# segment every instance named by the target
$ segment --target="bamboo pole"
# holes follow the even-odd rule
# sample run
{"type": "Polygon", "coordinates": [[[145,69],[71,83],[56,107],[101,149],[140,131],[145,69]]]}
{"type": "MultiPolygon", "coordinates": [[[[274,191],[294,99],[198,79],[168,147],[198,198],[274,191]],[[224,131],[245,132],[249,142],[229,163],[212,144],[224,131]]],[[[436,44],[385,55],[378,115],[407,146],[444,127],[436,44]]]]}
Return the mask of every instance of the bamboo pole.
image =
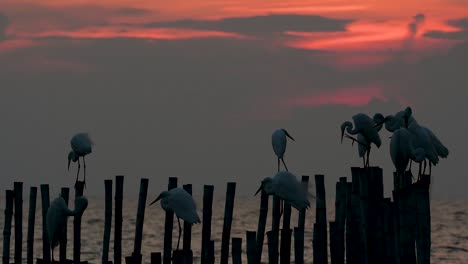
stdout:
{"type": "MultiPolygon", "coordinates": [[[[223,228],[222,234],[221,255],[221,259],[220,264],[228,264],[229,254],[229,245],[231,232],[231,228],[233,213],[235,196],[236,186],[236,182],[228,182],[227,185],[226,197],[225,208],[223,228]]],[[[255,244],[256,239],[254,239],[255,244]]]]}
{"type": "MultiPolygon", "coordinates": [[[[298,222],[298,227],[294,229],[294,244],[295,260],[295,264],[303,264],[304,262],[304,238],[305,224],[306,208],[303,209],[299,211],[298,222]]],[[[305,175],[303,175],[301,179],[301,183],[305,191],[308,193],[308,188],[309,176],[305,175]]]]}
{"type": "Polygon", "coordinates": [[[267,217],[268,212],[268,208],[269,196],[262,188],[261,193],[260,210],[258,223],[257,234],[256,245],[257,243],[257,263],[261,263],[264,239],[265,234],[267,217]]]}
{"type": "Polygon", "coordinates": [[[109,260],[109,251],[111,231],[112,221],[112,203],[113,181],[111,180],[104,180],[105,190],[105,217],[104,226],[103,243],[102,264],[107,264],[109,260]]]}
{"type": "Polygon", "coordinates": [[[247,231],[246,234],[246,238],[247,244],[246,242],[247,250],[247,263],[250,264],[256,264],[257,259],[259,259],[256,256],[256,232],[254,231],[247,231]]]}
{"type": "Polygon", "coordinates": [[[235,264],[241,264],[242,262],[242,238],[237,238],[233,237],[232,240],[231,246],[232,256],[232,263],[235,264]]]}
{"type": "Polygon", "coordinates": [[[204,185],[203,206],[203,213],[202,230],[202,234],[201,263],[206,263],[210,261],[207,257],[209,255],[208,248],[211,242],[211,229],[212,209],[213,199],[214,185],[204,185]]]}
{"type": "Polygon", "coordinates": [[[41,191],[42,211],[42,226],[43,254],[43,262],[46,263],[50,263],[51,259],[51,249],[48,236],[47,229],[47,212],[50,204],[49,191],[49,185],[47,184],[41,184],[40,187],[41,191]]]}
{"type": "MultiPolygon", "coordinates": [[[[193,262],[193,253],[191,249],[191,242],[192,224],[189,223],[184,221],[183,238],[184,263],[187,264],[192,264],[193,262]]],[[[191,195],[192,195],[192,185],[190,184],[185,184],[187,185],[183,185],[183,189],[186,191],[191,195]]]]}
{"type": "Polygon", "coordinates": [[[290,263],[291,241],[291,234],[292,232],[290,228],[291,208],[291,204],[288,202],[284,201],[283,218],[283,227],[281,231],[280,258],[280,263],[283,264],[288,264],[290,263]]]}
{"type": "MultiPolygon", "coordinates": [[[[163,263],[166,264],[170,264],[171,262],[172,250],[172,243],[173,223],[174,213],[171,211],[166,211],[165,214],[165,219],[164,246],[163,263]]],[[[177,188],[177,178],[175,177],[169,177],[168,190],[172,189],[177,188]]]]}
{"type": "MultiPolygon", "coordinates": [[[[279,254],[279,244],[278,246],[279,241],[279,237],[280,233],[279,234],[280,220],[280,207],[281,201],[279,197],[275,196],[273,196],[272,215],[272,227],[270,231],[278,233],[274,235],[275,240],[269,241],[269,245],[271,243],[277,243],[277,245],[270,248],[268,249],[271,250],[276,250],[276,252],[272,252],[271,256],[278,258],[279,254]]],[[[278,259],[276,259],[274,263],[278,263],[278,259]]]]}
{"type": "Polygon", "coordinates": [[[431,246],[431,227],[430,204],[430,175],[421,175],[421,182],[417,184],[416,194],[417,208],[417,232],[418,236],[417,243],[417,249],[418,254],[417,256],[418,264],[430,264],[431,246]]]}
{"type": "Polygon", "coordinates": [[[9,264],[10,250],[11,225],[12,220],[13,216],[14,194],[13,190],[6,190],[5,201],[5,213],[4,227],[3,234],[3,254],[2,258],[3,264],[9,264]]]}
{"type": "Polygon", "coordinates": [[[316,222],[314,225],[313,245],[314,251],[314,264],[324,264],[328,263],[328,253],[327,246],[328,248],[327,237],[327,227],[326,204],[326,197],[324,181],[324,175],[315,175],[316,191],[316,222]]]}
{"type": "Polygon", "coordinates": [[[140,264],[142,258],[141,253],[141,249],[143,233],[144,220],[146,204],[148,187],[149,180],[146,178],[142,178],[140,181],[140,187],[138,204],[137,213],[135,233],[134,248],[132,255],[133,264],[140,264]]]}
{"type": "Polygon", "coordinates": [[[15,233],[15,245],[14,258],[16,264],[22,264],[22,244],[23,226],[22,222],[23,212],[23,182],[14,182],[14,205],[15,233]]]}
{"type": "Polygon", "coordinates": [[[115,225],[114,232],[114,264],[122,264],[122,234],[123,212],[123,194],[124,176],[119,175],[115,177],[116,184],[115,193],[115,198],[114,227],[115,225]]]}
{"type": "Polygon", "coordinates": [[[359,168],[356,167],[351,168],[352,176],[352,182],[347,184],[347,204],[346,241],[346,264],[360,264],[360,242],[361,238],[360,233],[360,214],[359,203],[360,199],[359,194],[359,168]]]}
{"type": "Polygon", "coordinates": [[[27,244],[27,264],[33,264],[34,262],[34,230],[36,214],[37,189],[37,187],[30,187],[29,208],[28,223],[27,244]]]}
{"type": "Polygon", "coordinates": [[[267,232],[268,246],[268,250],[269,264],[278,264],[278,234],[280,234],[276,231],[272,230],[267,232]]]}
{"type": "MultiPolygon", "coordinates": [[[[67,245],[67,239],[68,235],[67,232],[67,228],[65,228],[64,231],[62,238],[61,236],[59,251],[59,258],[60,262],[64,263],[66,261],[67,245]]],[[[61,197],[65,200],[65,204],[67,205],[68,208],[69,200],[69,193],[70,189],[68,188],[62,188],[61,191],[61,197]]],[[[66,221],[67,224],[68,220],[68,218],[66,221]]]]}
{"type": "Polygon", "coordinates": [[[153,264],[161,264],[161,252],[152,252],[150,256],[150,263],[153,264]]]}

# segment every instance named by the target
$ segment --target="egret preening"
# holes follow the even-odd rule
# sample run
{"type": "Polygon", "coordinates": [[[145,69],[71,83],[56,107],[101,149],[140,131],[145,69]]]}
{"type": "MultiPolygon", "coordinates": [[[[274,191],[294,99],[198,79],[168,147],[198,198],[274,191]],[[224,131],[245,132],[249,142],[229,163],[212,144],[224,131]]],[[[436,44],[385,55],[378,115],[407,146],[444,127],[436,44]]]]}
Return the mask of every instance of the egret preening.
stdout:
{"type": "Polygon", "coordinates": [[[201,222],[199,217],[197,213],[196,206],[195,202],[192,197],[188,192],[181,188],[175,188],[168,191],[164,191],[149,205],[151,205],[160,200],[161,200],[161,207],[166,211],[170,211],[174,212],[177,218],[179,227],[179,234],[178,238],[177,249],[179,249],[179,245],[181,236],[181,229],[180,218],[181,218],[188,223],[193,224],[201,222]]]}
{"type": "Polygon", "coordinates": [[[389,115],[376,124],[376,126],[382,125],[384,122],[386,130],[393,133],[394,132],[398,129],[403,128],[408,128],[411,124],[416,122],[412,114],[412,110],[411,107],[407,107],[405,110],[397,112],[395,115],[389,115]]]}
{"type": "MultiPolygon", "coordinates": [[[[349,134],[345,136],[357,142],[361,145],[365,147],[366,151],[363,152],[367,154],[367,161],[364,162],[365,167],[369,167],[369,159],[372,142],[379,148],[381,145],[381,140],[379,134],[380,129],[377,124],[383,123],[384,117],[380,114],[375,114],[372,120],[368,115],[361,113],[352,116],[354,124],[348,121],[344,122],[341,126],[341,143],[345,135],[345,131],[349,134]],[[364,140],[365,138],[365,142],[359,141],[359,133],[364,140]],[[351,137],[350,135],[358,135],[358,139],[351,137]]],[[[364,160],[364,153],[363,158],[364,160]]]]}
{"type": "Polygon", "coordinates": [[[405,172],[410,160],[414,160],[416,162],[420,164],[424,161],[425,157],[425,153],[423,148],[415,148],[413,141],[413,135],[405,128],[400,128],[393,133],[390,144],[390,153],[392,161],[395,167],[398,174],[401,175],[405,172]]]}
{"type": "Polygon", "coordinates": [[[287,142],[287,138],[285,137],[289,137],[291,140],[295,141],[293,137],[284,129],[276,129],[272,135],[272,146],[275,153],[278,159],[278,171],[280,171],[280,160],[281,160],[284,166],[286,171],[288,171],[287,167],[284,160],[284,155],[286,148],[287,142]]]}
{"type": "Polygon", "coordinates": [[[84,183],[86,183],[86,168],[85,157],[86,155],[91,153],[92,149],[93,143],[87,133],[78,133],[72,137],[71,142],[72,151],[68,154],[68,170],[70,169],[70,165],[71,161],[76,162],[78,162],[78,167],[75,185],[78,181],[79,174],[81,165],[80,166],[80,162],[79,158],[82,157],[83,161],[84,171],[84,183]]]}
{"type": "Polygon", "coordinates": [[[48,209],[46,219],[47,232],[52,253],[52,262],[54,259],[54,249],[59,243],[59,242],[64,235],[67,227],[66,225],[68,216],[81,216],[84,212],[88,205],[88,201],[86,197],[82,196],[75,198],[75,209],[71,210],[67,207],[66,203],[63,197],[59,196],[53,200],[48,209]]]}
{"type": "Polygon", "coordinates": [[[308,194],[302,185],[292,173],[285,171],[280,171],[273,177],[268,177],[261,181],[261,185],[255,194],[256,195],[263,189],[269,195],[274,195],[285,201],[289,203],[298,210],[301,210],[310,207],[310,203],[308,199],[308,194]]]}

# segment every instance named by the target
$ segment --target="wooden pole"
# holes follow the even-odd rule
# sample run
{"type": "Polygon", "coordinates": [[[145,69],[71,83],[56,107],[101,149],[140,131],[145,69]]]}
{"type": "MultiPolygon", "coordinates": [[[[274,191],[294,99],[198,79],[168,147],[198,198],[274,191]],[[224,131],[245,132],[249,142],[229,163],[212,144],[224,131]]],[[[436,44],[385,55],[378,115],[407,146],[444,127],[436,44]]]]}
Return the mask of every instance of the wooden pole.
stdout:
{"type": "Polygon", "coordinates": [[[400,175],[400,181],[401,183],[400,188],[397,192],[398,199],[399,219],[399,228],[400,230],[399,235],[400,243],[398,247],[400,255],[400,263],[415,263],[416,261],[415,251],[414,244],[415,244],[414,237],[414,231],[412,223],[412,218],[414,212],[410,211],[413,209],[411,205],[412,201],[412,197],[411,184],[412,176],[411,172],[406,172],[402,175],[400,175]]]}
{"type": "Polygon", "coordinates": [[[383,172],[381,168],[377,167],[370,167],[368,170],[369,185],[368,194],[368,205],[367,226],[368,230],[367,234],[368,262],[371,263],[381,262],[384,251],[384,243],[382,211],[383,207],[382,206],[384,200],[383,191],[383,172]]]}
{"type": "Polygon", "coordinates": [[[327,246],[328,248],[327,237],[327,227],[326,204],[326,198],[324,179],[324,175],[315,175],[316,191],[316,222],[314,226],[314,237],[313,241],[314,255],[314,264],[324,264],[328,263],[328,253],[327,246]]]}
{"type": "Polygon", "coordinates": [[[114,222],[115,220],[114,227],[115,225],[114,232],[114,264],[122,264],[122,233],[123,211],[123,194],[124,176],[119,175],[115,177],[116,184],[115,193],[115,203],[114,222]]]}
{"type": "MultiPolygon", "coordinates": [[[[64,233],[60,241],[59,254],[59,258],[60,262],[64,263],[66,261],[67,247],[67,236],[68,238],[67,232],[67,228],[65,228],[64,231],[64,233]]],[[[62,188],[61,191],[61,195],[65,201],[65,203],[67,206],[68,208],[69,200],[69,193],[70,189],[68,188],[62,188]]],[[[68,219],[65,221],[68,222],[68,219]]]]}
{"type": "Polygon", "coordinates": [[[112,203],[113,181],[111,180],[104,180],[105,190],[105,217],[104,226],[103,243],[102,264],[107,264],[109,260],[109,252],[110,240],[112,221],[112,203]]]}
{"type": "Polygon", "coordinates": [[[29,208],[28,223],[27,244],[27,264],[33,264],[34,262],[34,230],[36,214],[37,189],[37,187],[30,187],[29,208]]]}
{"type": "Polygon", "coordinates": [[[294,238],[295,258],[295,264],[304,264],[304,228],[302,227],[295,227],[294,230],[294,238]]]}
{"type": "Polygon", "coordinates": [[[273,230],[268,232],[267,231],[268,247],[269,264],[278,264],[278,232],[273,230]]]}
{"type": "Polygon", "coordinates": [[[265,234],[267,217],[268,211],[268,207],[269,197],[267,193],[262,189],[261,193],[260,210],[258,223],[257,234],[256,245],[257,243],[257,263],[261,263],[261,261],[263,249],[264,238],[265,234]]]}
{"type": "MultiPolygon", "coordinates": [[[[298,222],[298,227],[294,229],[294,238],[295,258],[295,263],[298,264],[303,264],[304,262],[304,240],[305,222],[306,210],[305,208],[299,211],[298,222]]],[[[305,175],[303,175],[301,181],[304,189],[308,194],[308,188],[309,176],[305,175]]]]}
{"type": "Polygon", "coordinates": [[[153,264],[161,264],[161,252],[152,252],[150,256],[151,259],[150,263],[153,264]]]}
{"type": "Polygon", "coordinates": [[[184,262],[184,254],[183,250],[174,250],[173,253],[172,260],[172,264],[183,264],[184,262]]]}
{"type": "Polygon", "coordinates": [[[369,176],[368,169],[360,168],[359,173],[359,180],[360,188],[359,186],[360,194],[360,219],[361,223],[360,228],[361,239],[360,243],[361,263],[364,264],[370,263],[368,259],[368,243],[367,239],[368,219],[368,204],[369,176]]]}
{"type": "MultiPolygon", "coordinates": [[[[273,197],[272,214],[272,226],[271,230],[272,232],[276,232],[277,234],[273,236],[276,240],[269,241],[269,245],[271,243],[277,243],[277,245],[271,247],[271,250],[276,250],[276,252],[272,252],[272,256],[277,258],[279,255],[279,244],[278,246],[279,241],[279,237],[280,233],[279,234],[280,220],[280,206],[281,202],[280,198],[274,195],[273,197]]],[[[274,261],[276,262],[274,263],[278,263],[278,259],[274,261]]]]}
{"type": "MultiPolygon", "coordinates": [[[[166,264],[170,264],[171,262],[172,250],[172,239],[173,223],[174,213],[171,211],[166,211],[165,214],[165,225],[164,242],[164,246],[163,263],[166,264]]],[[[177,178],[175,177],[169,177],[168,190],[172,189],[177,188],[177,178]]]]}
{"type": "Polygon", "coordinates": [[[143,228],[145,212],[147,196],[148,186],[149,180],[146,178],[142,178],[140,182],[140,187],[138,205],[136,223],[135,235],[134,246],[134,250],[132,255],[133,259],[133,264],[141,264],[141,249],[143,233],[143,228]]]}
{"type": "Polygon", "coordinates": [[[338,249],[338,239],[339,241],[338,235],[339,229],[338,225],[339,224],[334,221],[330,221],[329,223],[330,243],[330,254],[331,264],[335,264],[339,263],[339,259],[338,258],[339,254],[338,249]]]}
{"type": "Polygon", "coordinates": [[[207,250],[207,263],[210,264],[214,264],[215,262],[215,255],[214,251],[215,247],[215,243],[214,240],[210,240],[208,243],[207,250]]]}
{"type": "Polygon", "coordinates": [[[15,245],[14,258],[16,264],[22,264],[22,235],[23,229],[22,224],[23,210],[23,182],[14,182],[14,206],[15,232],[15,245]]]}
{"type": "MultiPolygon", "coordinates": [[[[73,257],[74,263],[78,264],[81,263],[81,217],[80,215],[76,215],[73,219],[74,229],[74,233],[73,240],[74,244],[73,253],[73,257]]],[[[82,182],[78,181],[75,186],[75,199],[81,196],[83,196],[84,186],[84,182],[82,182]]]]}
{"type": "Polygon", "coordinates": [[[382,205],[383,232],[384,248],[384,264],[395,264],[394,239],[394,235],[392,209],[392,203],[390,198],[385,198],[382,205]]]}
{"type": "Polygon", "coordinates": [[[344,264],[345,256],[345,242],[344,240],[347,205],[347,200],[346,196],[347,190],[347,178],[342,176],[336,184],[335,212],[336,234],[336,240],[335,263],[344,264]]]}
{"type": "Polygon", "coordinates": [[[211,242],[211,229],[212,209],[213,199],[214,185],[204,185],[203,204],[203,211],[202,232],[201,263],[207,263],[210,261],[207,257],[209,252],[208,253],[208,248],[211,242]]]}
{"type": "Polygon", "coordinates": [[[290,263],[291,241],[291,234],[292,232],[290,228],[291,208],[291,204],[288,202],[284,201],[283,212],[283,227],[281,231],[280,258],[280,263],[283,264],[288,264],[290,263]]]}
{"type": "Polygon", "coordinates": [[[430,204],[430,175],[421,175],[421,182],[417,183],[416,192],[415,194],[417,203],[417,231],[418,239],[416,240],[417,248],[417,256],[418,264],[430,264],[431,242],[431,227],[430,204]]]}
{"type": "Polygon", "coordinates": [[[254,231],[248,231],[246,232],[247,250],[247,263],[250,264],[256,264],[257,259],[256,254],[256,232],[254,231]]]}
{"type": "Polygon", "coordinates": [[[232,262],[234,264],[241,264],[242,262],[242,238],[237,238],[233,237],[232,240],[232,262]]]}
{"type": "MultiPolygon", "coordinates": [[[[191,242],[192,224],[189,223],[184,221],[183,238],[184,263],[187,264],[192,264],[193,262],[193,253],[191,249],[191,242]]],[[[192,185],[190,184],[185,184],[187,185],[183,185],[183,189],[189,193],[191,196],[192,194],[192,185]]]]}
{"type": "Polygon", "coordinates": [[[360,168],[356,167],[351,167],[352,177],[352,183],[347,184],[347,201],[348,205],[347,209],[346,238],[346,263],[352,264],[356,264],[361,263],[360,260],[360,245],[361,241],[360,230],[360,211],[359,180],[360,168]]]}
{"type": "MultiPolygon", "coordinates": [[[[227,185],[226,197],[225,208],[223,228],[222,234],[221,255],[221,259],[220,264],[228,264],[229,256],[229,245],[231,232],[231,228],[233,213],[235,196],[236,186],[236,182],[228,182],[227,185]]],[[[256,241],[254,238],[254,243],[256,241]]]]}
{"type": "Polygon", "coordinates": [[[50,204],[49,191],[49,185],[47,184],[41,184],[40,187],[41,191],[42,211],[42,229],[43,251],[43,262],[46,263],[50,263],[51,259],[51,249],[48,236],[47,229],[47,212],[50,204]]]}
{"type": "Polygon", "coordinates": [[[13,214],[14,194],[13,190],[6,190],[5,201],[5,217],[3,235],[3,255],[2,260],[3,264],[9,264],[10,250],[11,227],[11,225],[13,214]]]}

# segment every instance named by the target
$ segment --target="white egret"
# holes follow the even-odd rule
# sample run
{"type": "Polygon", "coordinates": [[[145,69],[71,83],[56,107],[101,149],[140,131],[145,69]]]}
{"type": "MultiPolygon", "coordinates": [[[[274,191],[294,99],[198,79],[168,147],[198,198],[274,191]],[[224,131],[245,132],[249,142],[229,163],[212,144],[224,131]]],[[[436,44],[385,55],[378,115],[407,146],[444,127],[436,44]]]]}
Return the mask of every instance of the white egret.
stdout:
{"type": "Polygon", "coordinates": [[[292,206],[298,210],[301,210],[310,207],[310,203],[308,199],[308,194],[302,185],[293,174],[287,171],[280,171],[273,177],[268,177],[261,181],[261,185],[255,194],[256,195],[263,189],[269,195],[274,195],[285,201],[290,203],[292,206]]]}
{"type": "Polygon", "coordinates": [[[404,173],[410,161],[413,160],[419,164],[424,161],[425,157],[425,153],[423,148],[415,148],[413,142],[413,135],[405,128],[400,128],[394,132],[391,138],[390,147],[390,153],[392,161],[395,167],[398,174],[401,175],[404,173]]]}
{"type": "Polygon", "coordinates": [[[92,149],[93,143],[87,133],[78,133],[72,137],[71,142],[72,151],[68,154],[68,170],[70,169],[70,165],[71,161],[76,162],[78,162],[78,168],[75,185],[78,181],[79,174],[81,165],[80,166],[80,162],[79,158],[82,157],[84,166],[84,182],[86,185],[86,169],[85,156],[91,153],[92,149]]]}
{"type": "MultiPolygon", "coordinates": [[[[359,155],[362,152],[367,153],[367,161],[364,161],[364,165],[368,167],[369,165],[369,159],[372,142],[379,148],[381,145],[381,140],[379,135],[379,131],[381,127],[382,120],[384,120],[383,114],[375,114],[372,120],[368,115],[361,113],[352,116],[354,123],[354,128],[352,123],[348,121],[344,122],[341,126],[341,140],[342,142],[345,135],[345,131],[349,134],[345,136],[357,142],[364,147],[366,151],[362,150],[363,149],[359,150],[359,155]],[[358,135],[358,139],[351,137],[350,135],[358,135]],[[364,138],[364,142],[359,140],[359,137],[364,138]]],[[[364,160],[364,153],[363,156],[364,160]]]]}
{"type": "Polygon", "coordinates": [[[67,207],[66,202],[61,195],[53,200],[48,209],[46,219],[47,232],[52,253],[52,262],[54,259],[54,249],[59,243],[61,239],[65,233],[67,227],[66,225],[68,216],[81,216],[84,212],[88,205],[88,201],[86,197],[82,196],[75,198],[75,209],[71,210],[67,207]]]}
{"type": "Polygon", "coordinates": [[[287,172],[288,170],[284,160],[284,155],[286,148],[287,142],[287,138],[285,137],[289,137],[291,140],[295,141],[293,137],[284,129],[276,129],[272,135],[272,146],[275,153],[278,159],[278,172],[280,169],[280,160],[281,160],[286,170],[287,172]]]}
{"type": "Polygon", "coordinates": [[[180,218],[181,218],[188,223],[193,224],[201,222],[199,217],[197,213],[196,206],[195,202],[192,197],[188,192],[181,188],[173,188],[172,190],[166,191],[161,192],[159,196],[149,205],[151,205],[160,200],[161,200],[161,207],[166,211],[170,211],[174,212],[177,218],[179,227],[179,234],[178,238],[177,249],[179,249],[179,245],[181,236],[181,229],[180,218]]]}

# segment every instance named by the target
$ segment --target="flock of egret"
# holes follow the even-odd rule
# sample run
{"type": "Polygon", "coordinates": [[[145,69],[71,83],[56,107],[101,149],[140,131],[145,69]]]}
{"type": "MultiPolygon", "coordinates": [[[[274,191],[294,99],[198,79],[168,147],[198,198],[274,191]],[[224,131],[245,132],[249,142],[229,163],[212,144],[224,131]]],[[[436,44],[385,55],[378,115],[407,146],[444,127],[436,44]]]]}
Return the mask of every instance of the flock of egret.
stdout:
{"type": "Polygon", "coordinates": [[[384,124],[386,129],[392,133],[390,145],[390,153],[392,161],[398,173],[404,173],[407,169],[411,171],[411,162],[415,162],[419,164],[418,180],[421,175],[426,173],[427,161],[429,164],[429,175],[431,175],[431,167],[438,164],[439,158],[446,158],[450,151],[445,147],[432,131],[426,127],[420,125],[413,116],[412,109],[408,106],[406,109],[395,114],[384,117],[379,113],[375,114],[373,119],[366,114],[360,113],[353,116],[354,128],[352,123],[348,121],[344,122],[341,126],[341,141],[346,136],[359,144],[359,156],[364,158],[364,153],[367,153],[367,161],[364,159],[364,167],[369,167],[369,155],[372,142],[379,148],[381,144],[379,132],[384,124]],[[357,135],[357,139],[351,136],[350,135],[357,135]],[[345,135],[345,130],[349,135],[345,135]],[[424,163],[424,169],[421,168],[424,163]]]}
{"type": "MultiPolygon", "coordinates": [[[[398,173],[405,172],[409,163],[411,171],[411,160],[419,164],[419,176],[426,171],[426,158],[429,162],[429,175],[431,171],[431,166],[438,164],[439,158],[446,158],[449,152],[431,130],[418,124],[412,114],[412,110],[409,106],[403,111],[385,117],[379,113],[375,114],[372,118],[362,113],[357,114],[352,117],[354,124],[348,121],[344,122],[341,126],[341,143],[345,136],[358,144],[358,152],[363,161],[363,167],[369,167],[369,158],[372,143],[379,148],[382,143],[379,133],[383,125],[391,133],[390,152],[392,160],[398,173]],[[420,169],[424,162],[424,172],[420,169]]],[[[263,179],[259,188],[255,194],[256,196],[262,189],[266,194],[277,196],[282,202],[287,202],[299,211],[310,207],[309,196],[313,197],[302,185],[294,174],[288,171],[284,158],[288,138],[295,140],[285,129],[276,129],[272,135],[272,144],[273,150],[277,157],[278,170],[274,176],[263,179]],[[280,161],[284,166],[284,171],[280,170],[280,161]]],[[[178,249],[182,230],[180,220],[181,219],[191,224],[201,223],[198,215],[195,202],[190,194],[180,187],[167,191],[163,191],[150,205],[160,201],[163,210],[174,212],[178,220],[179,230],[178,249]]],[[[66,227],[66,220],[68,216],[82,215],[87,207],[89,201],[82,195],[75,200],[75,210],[68,209],[63,198],[59,197],[52,202],[47,212],[47,228],[53,257],[53,250],[57,245],[66,227]]],[[[83,160],[84,172],[84,182],[86,178],[86,169],[85,156],[91,153],[93,144],[87,133],[78,133],[71,140],[72,151],[68,154],[68,170],[71,162],[78,162],[78,169],[76,179],[77,183],[80,170],[80,156],[83,160]]]]}

